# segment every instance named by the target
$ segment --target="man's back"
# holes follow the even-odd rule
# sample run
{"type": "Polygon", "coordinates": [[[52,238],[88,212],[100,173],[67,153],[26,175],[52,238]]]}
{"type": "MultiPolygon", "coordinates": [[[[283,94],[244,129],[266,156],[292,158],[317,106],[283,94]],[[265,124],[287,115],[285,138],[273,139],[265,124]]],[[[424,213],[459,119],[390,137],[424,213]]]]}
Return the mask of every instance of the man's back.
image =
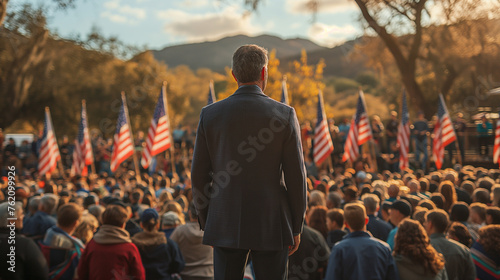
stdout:
{"type": "Polygon", "coordinates": [[[392,229],[392,226],[388,223],[381,219],[373,215],[368,215],[369,219],[369,221],[367,225],[367,231],[369,231],[374,237],[379,239],[383,241],[387,240],[389,234],[392,229]]]}
{"type": "Polygon", "coordinates": [[[192,277],[213,277],[213,248],[202,244],[203,233],[200,229],[199,225],[195,222],[189,222],[184,225],[177,227],[171,235],[171,239],[177,243],[185,261],[185,267],[181,274],[184,278],[185,276],[192,277]]]}
{"type": "Polygon", "coordinates": [[[430,243],[439,253],[443,254],[445,260],[445,264],[449,280],[459,280],[457,279],[472,280],[476,278],[475,269],[470,250],[461,244],[453,240],[450,240],[445,237],[444,234],[435,233],[430,235],[430,243]]]}
{"type": "Polygon", "coordinates": [[[390,248],[388,244],[372,237],[369,233],[362,231],[355,231],[347,236],[333,247],[328,264],[325,280],[352,279],[376,280],[385,279],[398,279],[390,248]]]}
{"type": "Polygon", "coordinates": [[[301,232],[305,207],[305,171],[303,162],[298,123],[293,108],[275,101],[263,94],[258,86],[241,86],[232,96],[206,107],[202,110],[193,160],[192,180],[194,197],[202,226],[205,232],[204,244],[224,247],[259,250],[280,250],[293,244],[293,235],[301,232]],[[286,185],[285,189],[282,180],[283,172],[286,185]],[[207,188],[213,178],[213,187],[207,188]]]}

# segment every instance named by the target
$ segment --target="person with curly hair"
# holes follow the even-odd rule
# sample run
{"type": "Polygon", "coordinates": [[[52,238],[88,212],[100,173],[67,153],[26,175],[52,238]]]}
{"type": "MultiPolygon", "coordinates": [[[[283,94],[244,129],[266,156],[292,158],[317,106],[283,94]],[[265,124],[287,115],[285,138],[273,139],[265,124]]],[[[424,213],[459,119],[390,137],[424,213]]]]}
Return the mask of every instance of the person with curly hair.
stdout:
{"type": "Polygon", "coordinates": [[[477,279],[483,280],[500,279],[500,225],[489,225],[482,227],[479,231],[479,239],[472,245],[471,252],[476,269],[477,279]]]}
{"type": "Polygon", "coordinates": [[[413,279],[418,280],[430,279],[428,280],[448,279],[443,256],[436,251],[430,243],[430,240],[421,224],[417,221],[411,220],[407,218],[401,222],[395,239],[395,247],[393,253],[400,279],[411,280],[413,279]]]}
{"type": "Polygon", "coordinates": [[[459,222],[453,222],[450,226],[448,230],[448,238],[456,241],[460,243],[469,248],[472,246],[473,240],[471,233],[469,231],[465,225],[459,222]]]}

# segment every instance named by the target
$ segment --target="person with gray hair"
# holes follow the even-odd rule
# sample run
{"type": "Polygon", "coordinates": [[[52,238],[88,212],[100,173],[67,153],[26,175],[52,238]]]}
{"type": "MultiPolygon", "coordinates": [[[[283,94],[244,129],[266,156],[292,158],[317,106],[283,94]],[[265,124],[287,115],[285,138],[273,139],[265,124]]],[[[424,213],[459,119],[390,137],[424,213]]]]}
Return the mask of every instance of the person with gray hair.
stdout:
{"type": "Polygon", "coordinates": [[[214,246],[214,269],[215,279],[242,279],[249,253],[251,256],[256,279],[287,279],[287,268],[288,257],[298,249],[303,226],[307,200],[306,191],[306,170],[303,156],[299,123],[294,108],[272,99],[263,93],[267,85],[268,69],[267,50],[257,45],[245,45],[238,48],[233,55],[232,74],[238,85],[238,89],[228,98],[211,104],[203,108],[200,115],[192,163],[192,182],[193,198],[199,217],[200,226],[204,231],[203,244],[214,246]]]}
{"type": "Polygon", "coordinates": [[[34,215],[38,210],[41,198],[40,196],[36,196],[34,197],[33,197],[29,200],[27,210],[28,208],[28,212],[25,216],[23,220],[24,226],[28,220],[34,216],[34,215]]]}
{"type": "Polygon", "coordinates": [[[56,224],[56,219],[52,216],[55,212],[58,200],[57,196],[53,194],[45,194],[40,200],[38,211],[26,222],[23,229],[23,233],[37,241],[41,240],[44,236],[47,230],[56,224]]]}
{"type": "Polygon", "coordinates": [[[392,226],[388,223],[374,215],[378,212],[380,205],[380,200],[377,195],[373,194],[366,194],[361,197],[366,209],[366,213],[369,219],[367,226],[367,230],[373,235],[373,237],[377,238],[383,241],[387,240],[389,233],[392,229],[392,226]]]}
{"type": "Polygon", "coordinates": [[[10,206],[8,202],[0,203],[0,253],[0,279],[23,280],[48,279],[48,266],[46,260],[38,247],[33,240],[19,233],[23,226],[23,222],[24,214],[21,202],[16,202],[14,206],[10,206]],[[10,213],[11,207],[15,207],[14,217],[10,213]],[[15,220],[9,220],[9,218],[17,218],[15,220]],[[15,235],[15,239],[10,237],[15,235]],[[11,243],[14,239],[16,243],[11,243]],[[15,248],[14,252],[11,248],[15,248]]]}
{"type": "Polygon", "coordinates": [[[340,194],[338,192],[332,191],[333,192],[329,192],[326,199],[326,205],[328,209],[341,208],[342,198],[340,194]]]}

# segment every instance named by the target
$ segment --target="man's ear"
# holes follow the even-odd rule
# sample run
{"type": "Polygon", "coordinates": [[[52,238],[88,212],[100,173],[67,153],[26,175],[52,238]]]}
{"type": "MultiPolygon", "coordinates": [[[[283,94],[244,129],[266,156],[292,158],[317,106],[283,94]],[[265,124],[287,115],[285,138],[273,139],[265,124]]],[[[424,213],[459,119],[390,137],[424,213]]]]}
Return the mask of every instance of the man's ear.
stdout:
{"type": "Polygon", "coordinates": [[[367,225],[369,221],[369,217],[365,217],[365,225],[367,225]]]}
{"type": "Polygon", "coordinates": [[[235,76],[233,71],[231,71],[231,73],[235,81],[238,82],[237,78],[235,76]]]}
{"type": "Polygon", "coordinates": [[[267,68],[268,67],[264,66],[261,71],[261,80],[265,80],[265,74],[267,70],[267,68]]]}

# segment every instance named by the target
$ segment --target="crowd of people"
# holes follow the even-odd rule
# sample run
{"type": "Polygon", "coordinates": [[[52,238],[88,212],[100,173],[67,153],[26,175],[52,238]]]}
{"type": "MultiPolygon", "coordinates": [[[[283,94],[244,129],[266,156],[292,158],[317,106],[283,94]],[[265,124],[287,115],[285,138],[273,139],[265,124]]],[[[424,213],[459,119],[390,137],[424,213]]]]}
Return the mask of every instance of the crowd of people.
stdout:
{"type": "MultiPolygon", "coordinates": [[[[446,147],[446,155],[444,161],[444,167],[452,167],[456,163],[464,163],[466,159],[466,153],[471,151],[479,157],[474,161],[493,161],[490,153],[494,135],[494,126],[491,119],[487,118],[488,114],[484,113],[479,120],[467,121],[461,112],[453,116],[453,126],[457,139],[446,147]]],[[[377,171],[389,170],[393,172],[399,172],[399,147],[397,143],[397,136],[399,124],[397,111],[391,111],[389,119],[383,122],[378,115],[371,115],[370,120],[370,125],[373,137],[371,141],[363,147],[364,158],[372,170],[377,171]]],[[[410,151],[412,155],[410,163],[413,169],[421,169],[427,172],[435,168],[432,161],[430,150],[432,146],[434,125],[436,121],[436,116],[429,122],[423,112],[418,112],[416,118],[411,123],[410,151]]],[[[334,165],[342,164],[341,160],[350,127],[350,120],[345,118],[337,125],[334,119],[329,119],[329,129],[335,149],[332,155],[332,161],[334,165]]],[[[314,144],[314,129],[309,121],[302,124],[301,131],[304,150],[308,156],[314,144]]],[[[307,163],[313,165],[312,159],[310,155],[307,163]]],[[[315,169],[314,165],[308,168],[315,169]]]]}
{"type": "MultiPolygon", "coordinates": [[[[426,173],[422,170],[372,173],[362,161],[358,161],[350,168],[337,168],[331,173],[324,168],[308,174],[308,203],[306,217],[299,248],[289,259],[288,272],[290,279],[497,279],[500,260],[500,171],[467,166],[426,173]]],[[[178,155],[176,174],[167,168],[151,174],[146,171],[136,175],[126,163],[119,172],[113,175],[99,169],[99,173],[86,176],[63,177],[58,175],[40,178],[34,177],[22,167],[16,169],[15,186],[15,273],[8,271],[9,255],[0,255],[0,279],[213,279],[213,248],[202,244],[203,233],[198,223],[197,212],[193,205],[189,161],[178,155]]],[[[2,177],[0,184],[0,221],[0,246],[2,252],[8,252],[8,239],[11,234],[8,198],[9,177],[2,177]]],[[[245,273],[245,279],[253,279],[251,261],[245,273]]]]}

